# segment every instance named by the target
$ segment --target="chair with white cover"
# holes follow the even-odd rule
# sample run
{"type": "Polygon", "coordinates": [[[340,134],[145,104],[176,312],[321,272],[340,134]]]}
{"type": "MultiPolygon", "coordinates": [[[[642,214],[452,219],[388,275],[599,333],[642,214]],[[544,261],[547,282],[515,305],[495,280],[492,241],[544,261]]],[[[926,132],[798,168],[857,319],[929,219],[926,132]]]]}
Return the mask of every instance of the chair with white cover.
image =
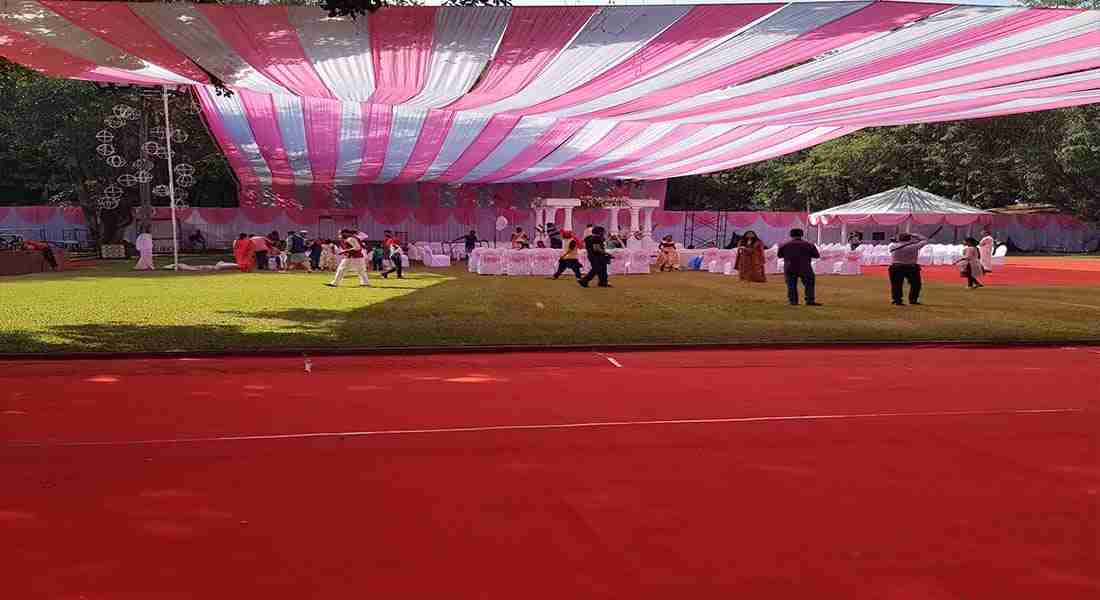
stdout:
{"type": "Polygon", "coordinates": [[[766,249],[764,253],[765,257],[765,274],[777,274],[782,272],[778,257],[778,246],[773,246],[766,249]]]}
{"type": "Polygon", "coordinates": [[[477,273],[481,275],[502,275],[504,272],[504,259],[502,251],[494,249],[485,249],[480,255],[477,268],[477,273]]]}
{"type": "Polygon", "coordinates": [[[621,275],[627,273],[627,264],[628,251],[624,249],[614,249],[608,251],[612,258],[611,262],[608,268],[608,273],[611,275],[621,275]]]}
{"type": "Polygon", "coordinates": [[[861,247],[854,250],[847,250],[844,256],[844,260],[841,264],[837,273],[845,275],[859,275],[862,273],[863,255],[861,247]]]}
{"type": "Polygon", "coordinates": [[[923,265],[930,265],[934,264],[934,245],[926,245],[919,250],[918,257],[918,264],[923,265]]]}
{"type": "Polygon", "coordinates": [[[555,249],[537,249],[529,252],[532,254],[531,263],[531,274],[541,276],[549,276],[554,274],[557,268],[559,251],[555,249]]]}
{"type": "Polygon", "coordinates": [[[711,272],[717,272],[726,275],[733,275],[737,273],[736,268],[736,261],[739,249],[721,249],[718,253],[718,258],[715,267],[717,270],[711,272]]]}
{"type": "Polygon", "coordinates": [[[719,263],[720,257],[720,250],[716,248],[708,248],[703,251],[702,258],[702,263],[700,269],[713,273],[721,273],[722,271],[719,263]]]}
{"type": "Polygon", "coordinates": [[[649,250],[642,248],[636,248],[628,251],[627,269],[627,273],[632,274],[648,274],[651,272],[650,267],[651,254],[649,250]]]}
{"type": "Polygon", "coordinates": [[[477,272],[477,270],[481,255],[487,250],[480,247],[475,247],[468,257],[468,272],[477,272]]]}
{"type": "Polygon", "coordinates": [[[425,254],[424,265],[428,267],[449,267],[451,263],[450,257],[443,254],[437,254],[431,251],[425,254]]]}
{"type": "Polygon", "coordinates": [[[1006,259],[1008,249],[1007,245],[1002,244],[996,248],[992,256],[992,262],[993,266],[1004,266],[1006,259]]]}
{"type": "Polygon", "coordinates": [[[505,272],[508,276],[524,276],[531,275],[531,252],[526,250],[504,250],[505,272]]]}

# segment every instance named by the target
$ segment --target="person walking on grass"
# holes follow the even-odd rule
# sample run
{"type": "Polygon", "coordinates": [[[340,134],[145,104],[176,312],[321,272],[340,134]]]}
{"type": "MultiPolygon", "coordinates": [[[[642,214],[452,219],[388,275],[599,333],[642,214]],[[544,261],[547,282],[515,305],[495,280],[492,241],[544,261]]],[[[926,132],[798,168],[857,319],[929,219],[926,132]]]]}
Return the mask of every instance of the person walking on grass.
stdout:
{"type": "Polygon", "coordinates": [[[982,237],[979,242],[978,247],[980,255],[980,261],[983,269],[983,273],[993,273],[993,258],[996,242],[990,231],[987,229],[982,231],[982,237]]]}
{"type": "Polygon", "coordinates": [[[960,276],[967,278],[967,285],[968,289],[975,289],[984,287],[981,280],[983,274],[983,267],[981,263],[979,245],[979,241],[971,237],[965,238],[963,257],[956,262],[960,269],[960,276]]]}
{"type": "Polygon", "coordinates": [[[271,244],[266,236],[255,235],[250,238],[255,258],[257,271],[269,271],[269,252],[271,249],[271,244]]]}
{"type": "Polygon", "coordinates": [[[594,278],[598,278],[598,286],[607,288],[611,287],[608,281],[608,266],[613,257],[606,251],[604,236],[606,230],[602,227],[594,227],[590,236],[585,238],[584,243],[591,268],[588,274],[578,280],[579,285],[586,288],[594,278]]]}
{"type": "Polygon", "coordinates": [[[799,305],[798,283],[800,280],[805,288],[806,306],[821,306],[816,302],[815,287],[816,280],[811,261],[820,257],[817,247],[813,244],[803,240],[804,233],[802,229],[795,228],[790,231],[790,240],[779,247],[778,252],[778,258],[784,259],[784,273],[787,286],[789,303],[793,306],[799,305]]]}
{"type": "Polygon", "coordinates": [[[324,285],[334,288],[338,287],[346,272],[350,270],[358,273],[361,287],[369,287],[370,283],[366,267],[363,248],[354,231],[348,230],[343,230],[339,233],[342,239],[341,247],[337,252],[341,257],[332,282],[324,285]]]}
{"type": "Polygon", "coordinates": [[[557,270],[551,279],[557,280],[567,269],[572,270],[577,280],[582,279],[581,268],[581,264],[579,260],[579,248],[577,242],[574,238],[570,237],[563,241],[566,245],[565,251],[560,256],[557,270]]]}
{"type": "Polygon", "coordinates": [[[402,264],[403,253],[400,241],[392,231],[386,231],[383,243],[384,253],[391,263],[390,269],[384,270],[381,274],[383,278],[388,278],[389,274],[396,272],[398,279],[403,279],[403,262],[402,264]]]}
{"type": "Polygon", "coordinates": [[[309,257],[307,253],[308,247],[305,237],[306,231],[298,232],[288,232],[288,236],[286,240],[287,250],[289,254],[286,263],[286,272],[297,269],[303,270],[307,272],[312,272],[309,257]]]}
{"type": "Polygon", "coordinates": [[[891,256],[891,264],[888,271],[891,289],[892,305],[903,306],[903,288],[906,281],[909,285],[908,301],[910,305],[920,305],[919,299],[922,288],[921,266],[918,261],[920,251],[929,243],[929,239],[939,233],[942,226],[927,238],[918,234],[906,233],[900,234],[897,240],[889,245],[891,256]]]}

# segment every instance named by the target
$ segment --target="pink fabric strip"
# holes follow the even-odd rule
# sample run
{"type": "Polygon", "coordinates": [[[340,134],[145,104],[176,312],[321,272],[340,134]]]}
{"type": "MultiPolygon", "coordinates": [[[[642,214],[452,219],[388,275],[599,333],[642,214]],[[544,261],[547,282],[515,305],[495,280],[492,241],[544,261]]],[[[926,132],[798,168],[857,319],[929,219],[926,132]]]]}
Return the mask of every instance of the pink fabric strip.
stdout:
{"type": "Polygon", "coordinates": [[[477,86],[469,93],[447,107],[453,110],[469,109],[490,104],[512,95],[525,88],[566,45],[595,12],[595,7],[559,7],[517,7],[512,9],[509,22],[497,51],[477,86]]]}
{"type": "MultiPolygon", "coordinates": [[[[743,107],[778,98],[818,91],[884,74],[893,70],[935,59],[1041,25],[1074,15],[1073,11],[1028,10],[951,35],[924,45],[823,78],[788,86],[782,86],[755,94],[745,95],[666,116],[668,118],[680,118],[743,107]]],[[[852,96],[829,97],[829,101],[852,96]]],[[[813,103],[820,104],[825,99],[817,99],[813,103]]],[[[895,85],[909,85],[909,80],[895,85]]],[[[866,90],[860,90],[857,94],[867,94],[866,90]]],[[[793,106],[783,110],[795,110],[793,106]]]]}
{"type": "Polygon", "coordinates": [[[286,6],[257,6],[239,7],[202,4],[197,6],[218,31],[223,40],[242,58],[268,78],[300,96],[311,96],[327,98],[335,97],[314,70],[310,61],[301,46],[296,29],[290,23],[286,6]]]}
{"type": "MultiPolygon", "coordinates": [[[[905,24],[951,8],[950,6],[894,2],[877,2],[869,6],[771,49],[684,84],[652,94],[620,106],[595,112],[592,116],[618,116],[663,106],[707,92],[751,80],[812,58],[828,51],[864,38],[897,28],[905,24]]],[[[676,114],[689,115],[698,113],[694,110],[676,114]]]]}
{"type": "Polygon", "coordinates": [[[359,172],[359,180],[363,182],[371,182],[378,178],[385,161],[385,156],[390,133],[392,118],[392,106],[379,104],[362,103],[362,114],[364,118],[364,140],[362,152],[362,161],[359,172]]]}
{"type": "MultiPolygon", "coordinates": [[[[729,131],[704,142],[696,144],[676,153],[662,157],[658,160],[629,167],[630,171],[634,173],[643,173],[653,170],[660,170],[661,166],[679,162],[726,145],[753,133],[759,130],[762,126],[747,126],[743,127],[736,127],[729,131]]],[[[782,141],[789,138],[783,138],[784,131],[778,135],[764,138],[770,142],[774,140],[782,141]]],[[[689,166],[711,162],[708,158],[701,161],[689,163],[689,166]]]]}
{"type": "Polygon", "coordinates": [[[370,40],[372,48],[373,72],[375,79],[375,88],[369,102],[379,104],[399,104],[417,95],[424,85],[431,56],[436,12],[435,7],[410,7],[392,6],[369,15],[370,40]]]}
{"type": "Polygon", "coordinates": [[[127,4],[112,2],[79,2],[52,0],[44,0],[40,3],[79,26],[118,48],[179,75],[200,83],[210,83],[207,75],[183,53],[178,50],[131,10],[127,4]]]}
{"type": "MultiPolygon", "coordinates": [[[[836,102],[886,92],[929,84],[954,78],[970,76],[1007,67],[1043,56],[1054,56],[1080,50],[1100,47],[1100,32],[1092,32],[1036,48],[1009,54],[995,58],[911,79],[857,89],[849,92],[749,115],[740,115],[738,119],[777,116],[800,110],[809,109],[827,102],[836,102]]],[[[896,96],[860,104],[859,109],[870,109],[907,103],[935,97],[948,93],[957,93],[982,89],[998,85],[1036,79],[1033,73],[1023,71],[1013,75],[924,92],[896,96]]],[[[811,120],[854,111],[854,107],[845,107],[796,118],[811,120]]],[[[1054,75],[1078,70],[1072,67],[1063,66],[1041,70],[1049,75],[1054,75]]],[[[1100,63],[1100,50],[1095,60],[1086,62],[1081,68],[1089,68],[1100,63]]]]}
{"type": "MultiPolygon", "coordinates": [[[[808,140],[795,147],[789,147],[785,149],[773,149],[779,142],[769,141],[776,138],[768,138],[747,146],[738,147],[733,153],[731,157],[721,158],[716,158],[706,161],[705,166],[708,173],[731,168],[745,164],[748,156],[758,153],[750,162],[758,162],[806,148],[838,138],[858,130],[856,127],[842,127],[808,140]]],[[[692,174],[691,165],[681,167],[672,172],[662,171],[659,176],[668,178],[692,174]]],[[[802,128],[803,132],[811,128],[802,128]]],[[[694,170],[698,171],[698,167],[694,170]]]]}
{"type": "Polygon", "coordinates": [[[775,10],[776,4],[747,4],[743,5],[696,6],[682,18],[651,41],[634,55],[581,86],[553,99],[526,109],[524,113],[531,114],[553,111],[585,102],[623,88],[643,79],[668,64],[698,49],[715,40],[729,35],[755,20],[775,10]]]}
{"type": "Polygon", "coordinates": [[[547,156],[579,130],[587,123],[583,120],[559,119],[543,133],[535,143],[530,145],[504,166],[484,178],[486,182],[503,179],[513,176],[531,167],[547,156]]]}
{"type": "Polygon", "coordinates": [[[271,188],[280,198],[291,199],[295,197],[295,180],[278,125],[273,102],[271,95],[244,90],[238,90],[239,97],[260,152],[272,173],[271,188]]]}
{"type": "Polygon", "coordinates": [[[49,76],[117,83],[143,83],[151,85],[158,85],[164,82],[136,76],[132,72],[106,67],[98,66],[94,63],[29,37],[19,32],[0,25],[0,56],[49,76]]]}
{"type": "Polygon", "coordinates": [[[629,141],[641,133],[649,126],[645,123],[639,122],[623,122],[618,124],[597,143],[560,165],[540,174],[540,178],[547,179],[555,179],[568,172],[603,156],[629,141]]]}
{"type": "Polygon", "coordinates": [[[260,189],[259,179],[232,139],[228,134],[218,115],[220,114],[209,95],[207,88],[195,87],[195,91],[212,134],[224,153],[233,170],[236,174],[241,186],[241,204],[244,204],[245,199],[249,199],[254,202],[259,199],[260,189]]]}
{"type": "Polygon", "coordinates": [[[455,112],[448,110],[430,110],[422,125],[419,136],[411,154],[404,168],[391,183],[410,182],[418,180],[427,170],[437,157],[447,135],[451,128],[455,112]]]}
{"type": "MultiPolygon", "coordinates": [[[[729,150],[730,154],[735,157],[746,156],[786,142],[807,132],[811,128],[803,127],[792,127],[778,133],[729,150]]],[[[677,167],[674,173],[688,173],[706,168],[715,163],[723,162],[729,159],[718,156],[691,162],[677,167]]],[[[752,131],[742,132],[742,128],[754,131],[759,128],[744,128],[740,127],[719,137],[728,139],[723,143],[729,143],[744,136],[752,131]]],[[[696,152],[683,152],[660,162],[665,164],[671,164],[692,155],[698,154],[706,150],[700,150],[696,152]]],[[[660,163],[636,169],[630,168],[634,173],[644,173],[660,170],[660,163]]],[[[708,146],[708,150],[721,146],[713,141],[699,146],[708,146]]],[[[662,176],[670,177],[676,175],[661,171],[662,176]]]]}
{"type": "Polygon", "coordinates": [[[652,143],[639,148],[616,160],[601,166],[595,167],[575,174],[575,178],[586,178],[616,172],[624,166],[636,162],[649,154],[655,149],[660,148],[695,134],[707,125],[701,124],[684,124],[676,127],[652,143]]]}
{"type": "Polygon", "coordinates": [[[302,97],[303,122],[313,181],[311,193],[313,207],[328,208],[331,198],[338,157],[337,142],[340,124],[341,106],[339,101],[317,98],[302,97]]]}
{"type": "Polygon", "coordinates": [[[478,136],[466,149],[455,162],[450,165],[437,179],[441,181],[454,182],[460,179],[474,168],[492,152],[508,135],[519,121],[521,117],[517,115],[498,114],[492,117],[478,136]]]}

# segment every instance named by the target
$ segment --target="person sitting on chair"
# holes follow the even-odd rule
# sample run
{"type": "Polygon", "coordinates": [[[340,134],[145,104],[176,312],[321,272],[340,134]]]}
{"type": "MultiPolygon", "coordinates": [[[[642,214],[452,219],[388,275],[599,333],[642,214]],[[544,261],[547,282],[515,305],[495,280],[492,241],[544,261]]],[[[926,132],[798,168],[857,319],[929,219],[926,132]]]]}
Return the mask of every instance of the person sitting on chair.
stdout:
{"type": "Polygon", "coordinates": [[[201,249],[203,251],[207,251],[207,243],[203,234],[200,229],[195,229],[188,239],[191,247],[193,251],[201,249]]]}

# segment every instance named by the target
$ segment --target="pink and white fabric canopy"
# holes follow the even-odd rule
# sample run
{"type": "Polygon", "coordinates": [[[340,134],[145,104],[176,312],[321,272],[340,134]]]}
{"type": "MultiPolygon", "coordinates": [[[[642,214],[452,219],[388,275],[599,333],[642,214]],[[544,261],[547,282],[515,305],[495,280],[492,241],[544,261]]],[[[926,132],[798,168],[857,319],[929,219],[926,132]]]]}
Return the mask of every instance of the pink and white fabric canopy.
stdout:
{"type": "Polygon", "coordinates": [[[828,226],[842,224],[865,225],[871,224],[893,226],[908,222],[920,225],[969,225],[977,222],[992,223],[993,213],[951,200],[911,186],[903,186],[863,198],[847,204],[811,214],[808,221],[814,226],[828,226]]]}
{"type": "Polygon", "coordinates": [[[336,187],[395,182],[502,183],[602,177],[656,179],[722,170],[796,151],[868,126],[973,118],[1100,102],[1100,11],[889,1],[858,1],[655,6],[461,7],[393,7],[357,20],[330,17],[313,7],[7,0],[0,5],[0,55],[51,75],[111,82],[194,86],[208,121],[246,190],[308,197],[322,206],[336,187]],[[229,98],[215,94],[209,73],[237,92],[229,98]]]}

